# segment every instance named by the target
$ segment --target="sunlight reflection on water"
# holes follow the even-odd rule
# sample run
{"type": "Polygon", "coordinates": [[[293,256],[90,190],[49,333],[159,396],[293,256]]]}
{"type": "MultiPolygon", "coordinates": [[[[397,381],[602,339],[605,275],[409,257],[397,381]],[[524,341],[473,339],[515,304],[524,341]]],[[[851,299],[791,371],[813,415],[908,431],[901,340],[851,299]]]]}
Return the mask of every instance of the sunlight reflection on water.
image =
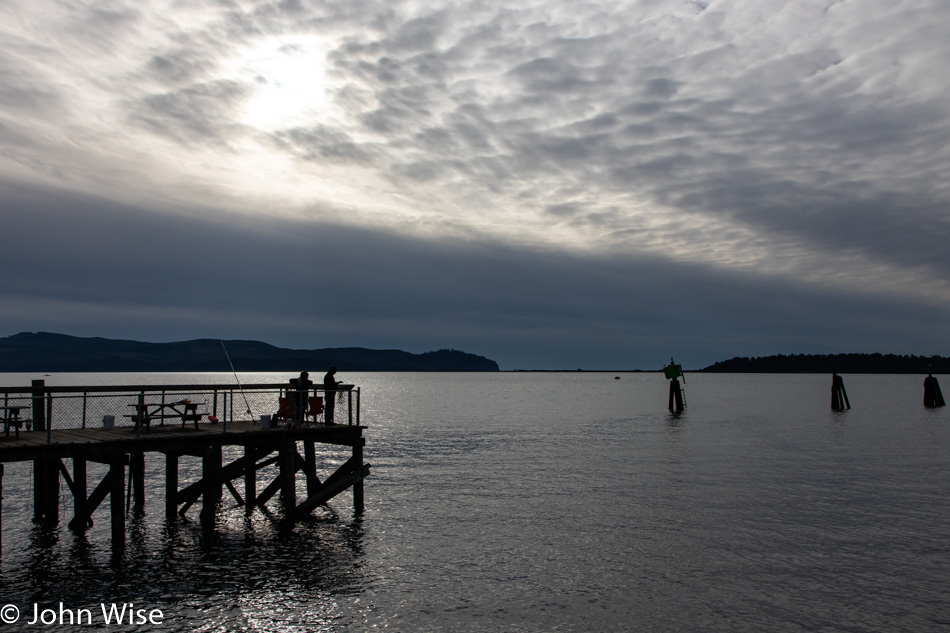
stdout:
{"type": "MultiPolygon", "coordinates": [[[[274,520],[281,509],[247,518],[229,496],[222,502],[215,534],[202,533],[196,516],[168,525],[162,511],[163,462],[150,460],[147,515],[130,519],[128,545],[120,560],[112,561],[107,509],[98,510],[94,529],[77,538],[62,525],[48,533],[30,526],[29,469],[24,463],[6,465],[2,581],[6,601],[21,605],[63,601],[74,608],[122,600],[164,609],[168,631],[485,631],[620,630],[695,631],[932,630],[946,625],[948,550],[950,420],[945,412],[921,408],[921,380],[915,376],[845,376],[854,409],[839,415],[829,411],[830,377],[824,376],[687,375],[687,412],[674,417],[665,410],[667,382],[655,374],[535,374],[366,374],[342,376],[362,386],[367,460],[374,465],[366,484],[367,512],[355,519],[347,494],[288,530],[274,520]]],[[[269,383],[289,376],[242,377],[269,383]]]]}

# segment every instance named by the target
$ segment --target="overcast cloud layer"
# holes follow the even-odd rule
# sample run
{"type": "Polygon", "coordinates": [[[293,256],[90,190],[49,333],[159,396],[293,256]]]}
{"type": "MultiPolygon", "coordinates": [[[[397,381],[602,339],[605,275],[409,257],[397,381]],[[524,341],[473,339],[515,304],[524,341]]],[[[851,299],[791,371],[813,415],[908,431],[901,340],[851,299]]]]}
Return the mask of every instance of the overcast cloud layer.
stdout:
{"type": "Polygon", "coordinates": [[[941,0],[831,0],[440,2],[219,2],[6,0],[0,7],[0,206],[3,217],[0,334],[39,329],[146,340],[177,340],[207,336],[253,338],[298,348],[351,345],[425,350],[453,346],[494,358],[504,367],[657,367],[671,355],[698,366],[735,355],[839,351],[950,354],[945,324],[950,313],[950,73],[950,4],[941,0]]]}

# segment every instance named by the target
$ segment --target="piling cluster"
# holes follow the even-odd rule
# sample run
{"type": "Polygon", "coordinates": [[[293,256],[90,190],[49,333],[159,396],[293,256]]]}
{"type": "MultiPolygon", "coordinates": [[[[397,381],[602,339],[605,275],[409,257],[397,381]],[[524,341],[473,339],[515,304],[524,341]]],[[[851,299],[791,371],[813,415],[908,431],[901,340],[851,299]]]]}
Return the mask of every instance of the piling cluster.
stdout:
{"type": "MultiPolygon", "coordinates": [[[[678,379],[682,377],[685,384],[682,366],[675,363],[672,357],[670,364],[664,367],[664,375],[670,382],[668,406],[671,413],[681,413],[686,407],[684,390],[678,379]]],[[[851,408],[850,401],[841,376],[833,368],[831,391],[831,410],[836,411],[843,411],[851,408]]],[[[934,408],[946,406],[937,378],[930,373],[924,381],[924,406],[928,408],[934,408]]]]}

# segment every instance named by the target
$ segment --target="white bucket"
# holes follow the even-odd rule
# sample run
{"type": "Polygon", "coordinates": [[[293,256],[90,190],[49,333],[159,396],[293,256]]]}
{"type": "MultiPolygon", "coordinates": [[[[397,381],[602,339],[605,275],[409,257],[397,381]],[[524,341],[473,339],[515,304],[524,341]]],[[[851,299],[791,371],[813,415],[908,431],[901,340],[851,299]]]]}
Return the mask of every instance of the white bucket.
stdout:
{"type": "Polygon", "coordinates": [[[114,415],[104,415],[102,422],[104,429],[113,429],[115,420],[114,415]]]}
{"type": "Polygon", "coordinates": [[[271,420],[271,415],[261,415],[260,418],[261,430],[267,430],[270,428],[271,420]]]}

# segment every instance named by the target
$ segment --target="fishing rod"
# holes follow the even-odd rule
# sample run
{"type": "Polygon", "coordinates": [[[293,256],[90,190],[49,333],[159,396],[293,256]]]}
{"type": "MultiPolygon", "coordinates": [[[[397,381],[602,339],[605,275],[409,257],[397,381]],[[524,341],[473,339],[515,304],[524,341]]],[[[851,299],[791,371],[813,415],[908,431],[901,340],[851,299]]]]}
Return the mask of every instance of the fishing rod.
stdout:
{"type": "Polygon", "coordinates": [[[247,398],[234,367],[227,350],[224,341],[220,340],[223,349],[233,373],[236,381],[245,403],[247,412],[253,421],[254,417],[249,404],[247,398]]]}

